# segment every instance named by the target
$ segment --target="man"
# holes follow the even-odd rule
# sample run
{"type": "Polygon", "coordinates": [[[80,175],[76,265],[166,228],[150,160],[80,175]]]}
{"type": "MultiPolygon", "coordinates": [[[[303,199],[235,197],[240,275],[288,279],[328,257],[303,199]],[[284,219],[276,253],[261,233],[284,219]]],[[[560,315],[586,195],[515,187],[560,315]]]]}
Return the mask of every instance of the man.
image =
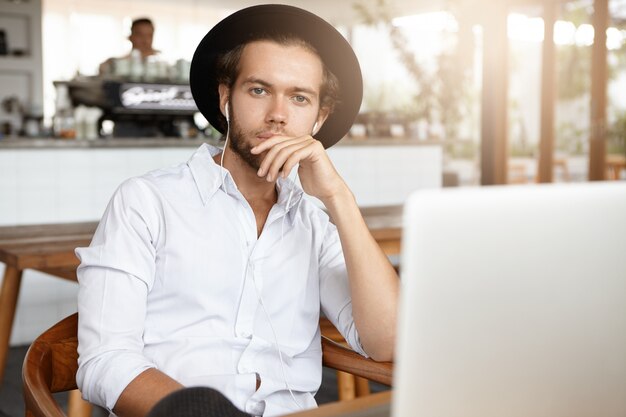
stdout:
{"type": "Polygon", "coordinates": [[[108,408],[120,416],[143,416],[164,396],[185,386],[208,386],[219,390],[241,410],[254,415],[274,416],[316,406],[313,396],[321,383],[320,308],[355,350],[376,360],[391,361],[394,348],[398,278],[391,265],[369,233],[352,194],[334,168],[324,149],[344,137],[359,109],[362,95],[361,73],[352,48],[332,26],[315,15],[290,6],[266,5],[243,9],[218,23],[199,44],[192,62],[190,84],[197,105],[208,120],[227,135],[224,151],[203,144],[187,163],[126,181],[114,194],[89,248],[76,249],[82,262],[79,271],[79,369],[76,380],[86,399],[108,408]],[[304,192],[320,199],[329,215],[310,202],[287,176],[296,167],[304,192]]]}
{"type": "Polygon", "coordinates": [[[139,18],[134,20],[131,25],[131,33],[128,39],[130,40],[133,50],[137,50],[141,53],[141,57],[144,59],[152,55],[158,54],[160,52],[152,47],[154,32],[154,26],[152,21],[148,18],[139,18]]]}
{"type": "MultiPolygon", "coordinates": [[[[154,25],[151,19],[143,17],[133,20],[131,25],[130,34],[128,38],[131,43],[132,47],[131,51],[125,56],[122,58],[130,58],[134,50],[143,61],[149,56],[156,55],[160,52],[153,48],[154,25]]],[[[99,70],[100,74],[112,74],[116,58],[109,58],[100,65],[99,70]]]]}
{"type": "MultiPolygon", "coordinates": [[[[131,79],[140,78],[145,72],[145,66],[148,57],[157,55],[161,52],[153,48],[154,25],[151,19],[143,17],[132,20],[131,29],[131,33],[128,38],[132,45],[131,51],[125,56],[118,58],[110,58],[103,62],[99,67],[99,74],[103,76],[115,76],[130,77],[131,79]]],[[[120,115],[116,115],[113,119],[114,121],[113,136],[117,138],[132,137],[156,137],[166,135],[168,129],[154,120],[140,119],[134,117],[130,118],[120,115]]],[[[109,114],[107,118],[113,116],[109,114]]]]}

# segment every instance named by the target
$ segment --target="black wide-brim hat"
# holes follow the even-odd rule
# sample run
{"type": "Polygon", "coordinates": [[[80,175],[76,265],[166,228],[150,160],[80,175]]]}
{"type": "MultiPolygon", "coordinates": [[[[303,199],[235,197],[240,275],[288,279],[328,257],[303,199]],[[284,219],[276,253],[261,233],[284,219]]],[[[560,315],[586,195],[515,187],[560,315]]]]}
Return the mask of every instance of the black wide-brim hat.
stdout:
{"type": "Polygon", "coordinates": [[[346,135],[359,111],[362,99],[363,84],[360,67],[353,49],[343,36],[331,25],[320,17],[302,9],[285,5],[259,5],[243,9],[225,18],[210,30],[197,47],[191,63],[190,76],[190,86],[193,97],[199,110],[214,127],[224,134],[225,123],[220,109],[216,65],[218,57],[239,45],[258,38],[262,35],[281,34],[292,34],[310,43],[318,52],[325,65],[339,80],[339,101],[315,137],[327,148],[333,145],[346,135]]]}

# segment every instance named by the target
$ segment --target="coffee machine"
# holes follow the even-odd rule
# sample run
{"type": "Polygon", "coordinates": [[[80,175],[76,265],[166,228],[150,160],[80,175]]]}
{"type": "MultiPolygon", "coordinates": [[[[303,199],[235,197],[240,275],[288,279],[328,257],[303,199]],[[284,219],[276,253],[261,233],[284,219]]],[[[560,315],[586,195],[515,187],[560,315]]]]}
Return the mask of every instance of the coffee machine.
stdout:
{"type": "Polygon", "coordinates": [[[58,91],[60,86],[66,86],[73,106],[97,107],[102,110],[99,122],[100,130],[105,121],[111,121],[114,125],[112,136],[117,137],[153,138],[158,137],[184,137],[194,136],[198,129],[194,121],[194,116],[198,111],[192,96],[188,83],[168,81],[154,82],[113,79],[98,77],[83,77],[68,81],[59,81],[54,83],[58,91]]]}

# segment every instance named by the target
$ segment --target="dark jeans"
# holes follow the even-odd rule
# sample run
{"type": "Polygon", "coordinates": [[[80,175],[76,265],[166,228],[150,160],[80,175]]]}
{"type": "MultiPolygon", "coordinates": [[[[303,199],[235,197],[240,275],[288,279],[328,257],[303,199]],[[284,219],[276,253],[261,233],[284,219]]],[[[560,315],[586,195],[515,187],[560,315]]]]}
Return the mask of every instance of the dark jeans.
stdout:
{"type": "Polygon", "coordinates": [[[147,417],[251,417],[250,415],[236,408],[232,402],[219,392],[213,389],[206,387],[191,387],[174,392],[165,397],[152,408],[147,417]]]}

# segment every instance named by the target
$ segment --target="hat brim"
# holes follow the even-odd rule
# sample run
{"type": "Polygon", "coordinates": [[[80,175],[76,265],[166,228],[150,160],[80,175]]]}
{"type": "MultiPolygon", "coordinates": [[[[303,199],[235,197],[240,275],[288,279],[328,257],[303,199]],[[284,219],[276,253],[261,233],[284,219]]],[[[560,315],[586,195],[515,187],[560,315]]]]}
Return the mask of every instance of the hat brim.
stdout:
{"type": "Polygon", "coordinates": [[[325,65],[339,80],[339,101],[315,137],[327,148],[333,145],[347,134],[361,106],[363,87],[361,70],[356,55],[348,42],[332,25],[314,14],[299,8],[283,5],[259,5],[243,9],[225,18],[210,30],[197,47],[192,60],[190,72],[190,86],[193,97],[199,110],[214,127],[223,133],[222,114],[220,110],[216,65],[219,56],[242,44],[255,39],[264,34],[293,34],[310,43],[318,52],[325,65]]]}

